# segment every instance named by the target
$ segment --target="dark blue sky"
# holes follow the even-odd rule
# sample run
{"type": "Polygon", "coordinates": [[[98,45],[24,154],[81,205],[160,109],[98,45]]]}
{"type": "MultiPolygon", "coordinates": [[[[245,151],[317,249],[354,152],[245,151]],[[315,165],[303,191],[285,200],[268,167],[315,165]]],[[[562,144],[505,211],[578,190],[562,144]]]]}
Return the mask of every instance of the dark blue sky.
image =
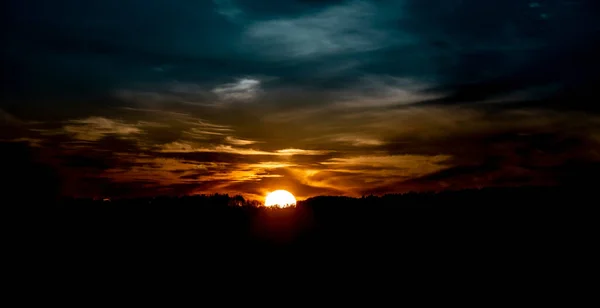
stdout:
{"type": "MultiPolygon", "coordinates": [[[[3,140],[29,140],[29,145],[43,152],[59,143],[69,152],[55,152],[51,163],[59,170],[77,157],[102,161],[92,180],[105,179],[109,184],[146,182],[163,187],[182,186],[194,192],[201,181],[207,190],[232,190],[259,196],[274,178],[305,196],[324,192],[354,194],[432,187],[515,184],[561,181],[563,174],[558,167],[572,161],[595,162],[596,156],[580,149],[598,146],[597,85],[600,27],[597,1],[576,0],[502,1],[452,0],[343,1],[207,0],[190,1],[126,0],[80,1],[11,0],[3,2],[2,99],[0,109],[4,125],[12,127],[3,140]],[[177,169],[170,180],[147,179],[141,174],[170,172],[160,164],[143,172],[124,162],[137,159],[114,157],[116,146],[123,157],[139,152],[153,159],[170,159],[182,163],[169,154],[220,153],[219,159],[187,157],[183,161],[209,165],[199,173],[177,169]],[[284,148],[307,151],[282,156],[276,153],[284,148]],[[433,180],[426,177],[444,171],[449,179],[433,180]],[[259,167],[254,164],[285,161],[286,165],[259,167]],[[554,150],[565,138],[573,149],[554,150]],[[222,169],[214,169],[219,160],[227,155],[222,169]],[[537,166],[542,159],[552,166],[537,166]],[[314,170],[309,174],[301,173],[301,168],[314,170]]],[[[82,168],[69,167],[67,181],[81,178],[82,168]]]]}

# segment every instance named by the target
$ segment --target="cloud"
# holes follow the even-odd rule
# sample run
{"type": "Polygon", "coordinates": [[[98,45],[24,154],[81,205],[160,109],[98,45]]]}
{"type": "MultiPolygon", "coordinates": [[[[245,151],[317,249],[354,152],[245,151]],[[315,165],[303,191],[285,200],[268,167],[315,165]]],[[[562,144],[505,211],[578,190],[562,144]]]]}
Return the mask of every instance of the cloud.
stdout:
{"type": "Polygon", "coordinates": [[[166,144],[160,146],[160,152],[175,153],[211,152],[244,155],[261,155],[282,156],[305,155],[322,155],[330,152],[329,151],[315,150],[291,149],[285,149],[277,150],[273,152],[253,149],[232,147],[231,145],[207,145],[196,144],[184,141],[177,141],[166,144]]]}
{"type": "Polygon", "coordinates": [[[367,190],[389,185],[440,171],[448,167],[446,162],[450,157],[443,155],[359,155],[361,156],[338,157],[331,158],[318,164],[289,169],[293,177],[305,184],[317,188],[342,191],[347,195],[360,196],[367,190]]]}
{"type": "MultiPolygon", "coordinates": [[[[264,134],[255,140],[236,138],[238,130],[245,136],[257,136],[243,131],[244,127],[226,125],[226,121],[209,121],[183,113],[133,112],[139,116],[135,122],[123,115],[128,121],[96,117],[67,121],[67,126],[77,126],[77,130],[66,133],[64,125],[57,129],[62,135],[47,135],[35,130],[29,138],[41,139],[39,148],[48,158],[59,157],[57,165],[68,178],[65,185],[77,195],[99,191],[115,194],[152,194],[163,188],[165,193],[237,193],[256,198],[272,188],[287,187],[297,195],[308,197],[317,194],[342,194],[356,196],[418,190],[463,188],[498,185],[554,183],[558,181],[575,180],[576,176],[561,168],[567,164],[600,161],[600,119],[591,115],[534,110],[483,111],[478,109],[459,107],[416,105],[398,109],[374,108],[331,115],[330,110],[312,116],[311,128],[322,122],[323,127],[316,127],[316,132],[323,132],[327,124],[340,128],[338,132],[315,137],[312,131],[301,132],[290,148],[264,134]],[[218,133],[207,139],[194,139],[182,132],[206,132],[218,133]],[[166,140],[152,133],[150,129],[172,133],[166,140]],[[69,146],[69,140],[86,141],[87,147],[69,146]]],[[[292,127],[303,128],[306,122],[301,121],[292,127]]]]}
{"type": "MultiPolygon", "coordinates": [[[[457,111],[444,117],[447,121],[422,121],[420,126],[412,126],[412,130],[398,131],[396,137],[389,138],[383,147],[392,155],[410,154],[431,155],[442,153],[451,157],[447,162],[448,168],[427,176],[414,178],[404,184],[409,185],[413,189],[455,189],[507,185],[540,185],[573,183],[583,181],[587,173],[581,173],[581,178],[575,177],[565,170],[570,165],[587,165],[591,166],[600,161],[600,144],[592,138],[600,128],[597,116],[586,115],[578,113],[562,113],[545,110],[512,110],[489,112],[471,110],[468,114],[457,111]]],[[[393,186],[385,188],[391,190],[393,186]]]]}
{"type": "Polygon", "coordinates": [[[43,139],[29,138],[24,137],[26,138],[18,138],[4,139],[0,139],[0,143],[21,143],[28,144],[30,148],[31,147],[33,148],[42,146],[43,139]]]}
{"type": "Polygon", "coordinates": [[[68,124],[63,127],[64,132],[72,135],[74,139],[85,141],[96,141],[104,137],[109,135],[128,136],[142,133],[141,129],[133,125],[122,122],[101,117],[91,117],[83,119],[69,121],[68,124]]]}
{"type": "Polygon", "coordinates": [[[436,99],[442,96],[438,94],[428,93],[424,91],[432,86],[425,84],[406,78],[402,78],[391,76],[367,76],[362,78],[352,86],[349,86],[347,90],[338,91],[336,95],[339,100],[337,104],[343,107],[380,107],[398,105],[406,105],[436,99]]]}
{"type": "Polygon", "coordinates": [[[225,16],[229,21],[236,22],[239,18],[243,16],[243,11],[239,7],[235,5],[234,0],[212,0],[216,7],[215,11],[219,14],[225,16]]]}
{"type": "Polygon", "coordinates": [[[249,145],[257,143],[257,141],[241,139],[235,138],[236,137],[227,136],[225,139],[226,142],[231,144],[233,145],[240,146],[249,145]]]}
{"type": "Polygon", "coordinates": [[[347,134],[349,135],[334,136],[329,139],[334,142],[347,143],[357,147],[379,146],[385,143],[381,140],[376,138],[361,136],[358,134],[347,134]]]}
{"type": "MultiPolygon", "coordinates": [[[[363,170],[376,169],[386,170],[399,169],[416,173],[425,174],[429,173],[433,170],[440,170],[440,164],[449,160],[451,156],[443,155],[435,155],[431,156],[427,155],[396,155],[380,156],[375,155],[371,156],[359,156],[339,158],[332,158],[320,164],[350,170],[355,170],[359,172],[363,170]]],[[[406,172],[406,175],[409,176],[411,172],[406,172]]]]}
{"type": "Polygon", "coordinates": [[[321,155],[329,153],[329,151],[319,150],[308,150],[289,148],[291,149],[285,149],[277,150],[276,153],[280,155],[321,155]]]}
{"type": "MultiPolygon", "coordinates": [[[[114,183],[124,184],[131,183],[143,183],[146,189],[155,189],[172,187],[180,185],[187,185],[186,194],[199,193],[211,194],[215,192],[224,192],[248,196],[252,194],[246,187],[257,185],[262,185],[261,180],[276,178],[282,178],[283,174],[274,171],[294,166],[296,164],[271,161],[261,161],[256,163],[199,161],[179,158],[143,157],[126,156],[122,159],[129,161],[129,166],[125,168],[111,168],[101,173],[101,177],[113,179],[114,183]]],[[[263,196],[251,195],[255,198],[263,196]]]]}
{"type": "Polygon", "coordinates": [[[1,109],[0,110],[0,126],[19,126],[24,124],[23,122],[11,114],[1,109]]]}
{"type": "MultiPolygon", "coordinates": [[[[233,137],[227,136],[227,135],[233,132],[233,129],[228,126],[209,123],[204,120],[191,119],[187,119],[180,122],[184,124],[190,128],[182,131],[183,134],[194,139],[202,139],[221,138],[226,135],[225,139],[233,137]]],[[[236,141],[243,142],[243,140],[238,140],[234,138],[231,143],[236,141]]]]}
{"type": "Polygon", "coordinates": [[[260,80],[248,78],[241,78],[237,82],[225,84],[216,87],[211,91],[215,94],[222,100],[235,101],[249,101],[255,99],[258,95],[260,91],[260,80]]]}
{"type": "Polygon", "coordinates": [[[215,95],[209,90],[207,86],[198,83],[190,82],[164,82],[157,84],[150,84],[143,86],[138,86],[134,89],[121,89],[114,91],[113,96],[118,99],[130,103],[134,103],[136,107],[126,107],[133,109],[151,112],[152,110],[162,112],[164,112],[161,107],[178,103],[183,103],[192,105],[207,106],[211,106],[216,104],[215,95]]]}
{"type": "Polygon", "coordinates": [[[220,136],[225,136],[225,134],[220,132],[202,130],[198,128],[191,128],[191,129],[181,132],[185,135],[191,138],[196,139],[210,139],[211,137],[220,136]]]}
{"type": "Polygon", "coordinates": [[[121,107],[118,109],[129,111],[146,113],[151,114],[157,114],[162,116],[172,118],[170,117],[177,118],[191,118],[191,115],[188,113],[175,112],[173,111],[158,109],[141,108],[125,107],[121,107]]]}
{"type": "Polygon", "coordinates": [[[249,165],[252,167],[266,169],[274,169],[292,167],[297,166],[297,164],[293,164],[288,162],[260,162],[260,163],[249,165]]]}
{"type": "Polygon", "coordinates": [[[223,125],[211,123],[206,120],[198,119],[196,119],[192,121],[187,121],[186,123],[191,125],[213,130],[218,131],[233,131],[229,125],[223,125]]]}
{"type": "Polygon", "coordinates": [[[279,57],[298,57],[319,56],[342,53],[371,51],[381,48],[393,40],[388,37],[385,31],[375,27],[373,23],[377,13],[374,7],[367,2],[361,1],[353,1],[346,4],[326,8],[319,12],[292,18],[279,18],[256,22],[249,27],[246,33],[247,37],[258,42],[262,52],[279,57]]]}
{"type": "MultiPolygon", "coordinates": [[[[10,17],[6,28],[14,32],[6,41],[8,51],[2,55],[10,79],[0,111],[0,140],[29,147],[67,178],[63,186],[75,195],[85,192],[130,193],[137,189],[149,194],[164,193],[221,192],[258,194],[277,186],[287,186],[299,195],[403,192],[410,189],[577,181],[600,156],[600,122],[598,118],[598,90],[593,78],[598,72],[598,19],[585,1],[540,2],[540,7],[530,7],[527,1],[497,1],[493,7],[483,1],[411,0],[385,1],[330,0],[274,1],[215,0],[166,2],[141,8],[137,0],[118,5],[126,18],[114,19],[111,9],[73,13],[77,0],[41,9],[37,0],[21,13],[28,23],[10,17]]],[[[8,155],[22,161],[19,150],[8,155]]],[[[120,1],[106,0],[107,8],[120,1]]]]}
{"type": "Polygon", "coordinates": [[[170,143],[160,146],[160,152],[175,153],[183,153],[204,152],[208,152],[225,153],[243,155],[273,155],[273,153],[265,151],[243,148],[235,148],[229,145],[214,145],[210,146],[196,145],[186,142],[180,141],[170,143]]]}

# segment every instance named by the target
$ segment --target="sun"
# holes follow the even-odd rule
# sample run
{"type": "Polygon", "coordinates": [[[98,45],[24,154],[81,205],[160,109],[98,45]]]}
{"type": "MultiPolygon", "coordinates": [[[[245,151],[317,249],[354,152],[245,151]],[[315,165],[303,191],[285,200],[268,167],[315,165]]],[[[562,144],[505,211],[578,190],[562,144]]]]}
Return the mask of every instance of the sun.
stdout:
{"type": "Polygon", "coordinates": [[[270,193],[266,196],[265,202],[265,206],[270,207],[279,207],[281,208],[295,206],[296,204],[296,200],[294,196],[289,192],[285,190],[277,190],[270,193]]]}

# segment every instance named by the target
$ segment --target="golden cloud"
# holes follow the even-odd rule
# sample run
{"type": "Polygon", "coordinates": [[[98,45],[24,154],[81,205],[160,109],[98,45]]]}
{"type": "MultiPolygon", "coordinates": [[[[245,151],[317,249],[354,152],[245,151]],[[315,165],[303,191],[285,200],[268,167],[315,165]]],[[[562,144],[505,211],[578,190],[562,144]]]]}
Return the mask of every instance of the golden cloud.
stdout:
{"type": "Polygon", "coordinates": [[[187,153],[200,152],[208,152],[225,153],[243,155],[270,155],[281,156],[304,155],[321,155],[329,152],[327,151],[306,150],[300,149],[283,149],[272,152],[260,150],[244,148],[237,148],[230,145],[217,145],[207,146],[191,144],[191,143],[183,141],[176,141],[160,146],[159,152],[187,153]]]}
{"type": "Polygon", "coordinates": [[[64,132],[73,136],[74,139],[85,141],[96,141],[108,135],[114,135],[125,136],[135,134],[139,134],[143,131],[134,125],[128,124],[122,122],[101,117],[89,117],[89,118],[77,120],[72,120],[68,122],[69,124],[63,127],[64,132]]]}

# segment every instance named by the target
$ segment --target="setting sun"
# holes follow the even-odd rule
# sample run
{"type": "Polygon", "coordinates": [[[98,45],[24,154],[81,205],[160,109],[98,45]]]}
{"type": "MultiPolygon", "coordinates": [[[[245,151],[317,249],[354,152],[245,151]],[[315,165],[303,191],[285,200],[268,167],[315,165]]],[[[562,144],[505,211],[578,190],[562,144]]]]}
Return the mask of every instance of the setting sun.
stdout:
{"type": "Polygon", "coordinates": [[[277,190],[268,194],[265,200],[265,206],[270,207],[282,207],[280,208],[288,207],[296,205],[296,200],[294,196],[289,192],[285,190],[277,190]]]}

